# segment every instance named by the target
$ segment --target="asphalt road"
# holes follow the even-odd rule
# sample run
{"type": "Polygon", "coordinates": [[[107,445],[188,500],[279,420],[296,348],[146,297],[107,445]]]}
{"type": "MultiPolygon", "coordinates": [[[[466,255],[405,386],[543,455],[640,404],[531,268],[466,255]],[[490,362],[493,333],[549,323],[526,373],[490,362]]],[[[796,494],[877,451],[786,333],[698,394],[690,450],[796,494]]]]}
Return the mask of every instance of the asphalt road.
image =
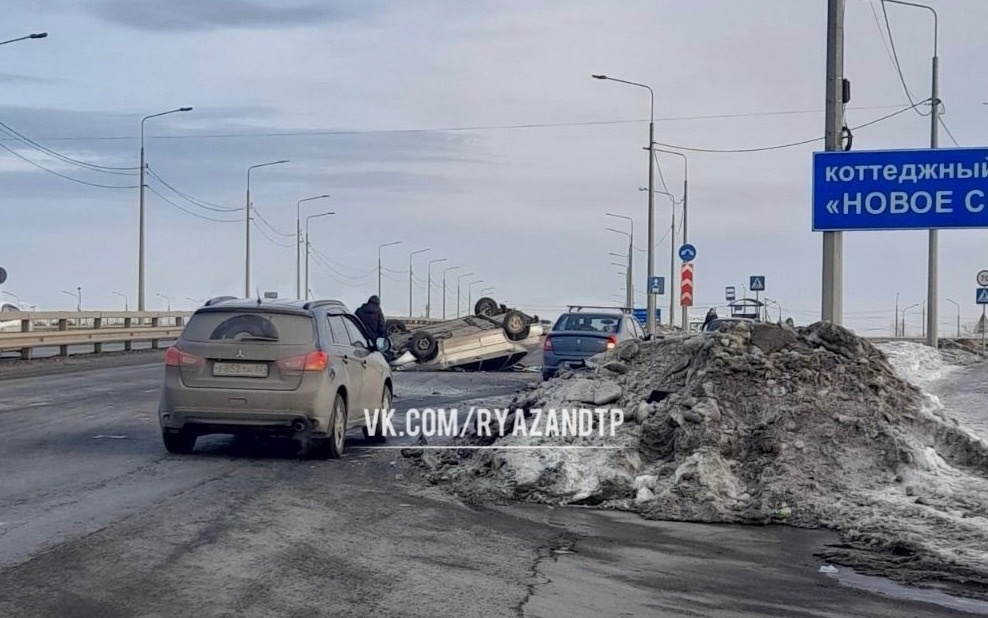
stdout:
{"type": "MultiPolygon", "coordinates": [[[[475,616],[954,616],[950,610],[924,602],[904,601],[846,586],[822,574],[812,552],[833,539],[829,534],[774,527],[707,526],[645,522],[631,516],[589,510],[520,505],[467,508],[434,487],[422,486],[410,476],[398,451],[373,449],[355,432],[343,460],[306,462],[276,451],[257,453],[227,438],[210,438],[191,456],[169,456],[162,446],[153,412],[161,372],[159,352],[140,357],[52,367],[33,376],[0,371],[0,616],[475,616]]],[[[509,394],[538,376],[529,373],[435,374],[416,372],[397,375],[397,407],[426,407],[509,394]]]]}

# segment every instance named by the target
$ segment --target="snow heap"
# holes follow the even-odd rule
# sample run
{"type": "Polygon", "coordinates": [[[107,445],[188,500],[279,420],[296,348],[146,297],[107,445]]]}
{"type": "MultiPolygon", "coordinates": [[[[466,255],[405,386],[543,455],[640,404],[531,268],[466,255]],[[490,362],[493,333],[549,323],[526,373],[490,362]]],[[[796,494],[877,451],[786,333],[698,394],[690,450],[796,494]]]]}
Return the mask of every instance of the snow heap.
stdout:
{"type": "Polygon", "coordinates": [[[877,346],[886,356],[899,377],[921,388],[925,389],[937,381],[945,377],[959,366],[947,362],[942,352],[923,344],[905,341],[895,341],[881,344],[877,346]]]}
{"type": "MultiPolygon", "coordinates": [[[[763,523],[780,522],[798,526],[834,528],[842,533],[844,544],[827,552],[826,559],[907,581],[946,584],[965,582],[964,594],[976,588],[988,596],[988,445],[946,416],[937,399],[898,377],[881,350],[843,328],[827,323],[797,329],[784,325],[755,324],[715,333],[675,336],[645,343],[627,342],[590,360],[591,372],[565,373],[519,396],[511,408],[618,407],[627,417],[615,436],[581,438],[467,437],[468,444],[602,446],[608,449],[465,450],[443,451],[410,449],[406,454],[424,467],[428,478],[473,501],[515,499],[560,504],[590,504],[637,511],[647,518],[706,522],[763,523]]],[[[914,378],[938,363],[930,358],[917,359],[914,378]]]]}

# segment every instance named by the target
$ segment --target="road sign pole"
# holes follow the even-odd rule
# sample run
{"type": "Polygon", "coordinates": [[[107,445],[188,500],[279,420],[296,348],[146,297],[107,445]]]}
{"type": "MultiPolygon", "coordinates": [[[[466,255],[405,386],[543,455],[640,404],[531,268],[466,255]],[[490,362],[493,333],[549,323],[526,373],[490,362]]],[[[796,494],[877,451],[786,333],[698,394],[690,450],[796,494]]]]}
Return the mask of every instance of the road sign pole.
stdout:
{"type": "Polygon", "coordinates": [[[987,307],[983,304],[983,309],[982,318],[980,326],[981,327],[982,343],[982,352],[984,355],[985,349],[985,340],[986,330],[985,326],[986,312],[987,307]]]}
{"type": "MultiPolygon", "coordinates": [[[[825,150],[834,151],[841,149],[841,130],[843,126],[843,82],[844,0],[828,0],[826,91],[825,137],[825,150]]],[[[842,324],[843,302],[843,241],[842,232],[823,232],[822,285],[822,320],[838,324],[842,324]]]]}
{"type": "MultiPolygon", "coordinates": [[[[928,242],[928,295],[927,302],[929,309],[927,316],[927,345],[935,349],[938,347],[937,321],[938,317],[938,230],[930,228],[928,242]]],[[[938,149],[938,131],[939,89],[938,84],[939,72],[938,68],[939,64],[936,50],[935,49],[932,63],[931,128],[931,149],[938,149]]]]}

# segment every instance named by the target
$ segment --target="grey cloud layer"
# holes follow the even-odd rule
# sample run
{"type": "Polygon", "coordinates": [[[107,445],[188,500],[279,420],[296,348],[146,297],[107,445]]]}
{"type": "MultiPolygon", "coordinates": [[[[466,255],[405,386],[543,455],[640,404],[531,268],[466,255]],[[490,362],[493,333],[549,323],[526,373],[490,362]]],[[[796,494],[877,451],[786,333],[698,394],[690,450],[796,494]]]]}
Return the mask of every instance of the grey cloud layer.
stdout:
{"type": "Polygon", "coordinates": [[[296,3],[285,2],[267,6],[247,0],[172,0],[165,2],[154,0],[104,0],[92,6],[91,11],[99,17],[108,21],[137,29],[157,31],[206,31],[227,28],[273,28],[311,24],[315,22],[336,22],[349,20],[364,14],[374,2],[318,2],[296,3]]]}

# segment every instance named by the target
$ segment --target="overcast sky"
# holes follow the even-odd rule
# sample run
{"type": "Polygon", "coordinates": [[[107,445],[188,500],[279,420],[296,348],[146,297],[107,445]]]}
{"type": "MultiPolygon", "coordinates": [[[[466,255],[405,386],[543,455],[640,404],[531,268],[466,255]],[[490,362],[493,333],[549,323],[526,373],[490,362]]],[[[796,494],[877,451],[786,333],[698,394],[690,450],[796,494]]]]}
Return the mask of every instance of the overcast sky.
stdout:
{"type": "MultiPolygon", "coordinates": [[[[409,251],[432,248],[415,258],[415,277],[424,281],[428,259],[448,258],[450,287],[447,313],[453,313],[457,275],[484,280],[472,290],[493,286],[495,298],[549,316],[569,302],[612,304],[624,300],[624,279],[609,252],[625,253],[626,240],[604,228],[627,224],[603,215],[608,211],[634,216],[637,247],[646,247],[646,185],[647,95],[644,90],[589,78],[595,72],[650,84],[656,91],[657,140],[678,146],[723,149],[769,146],[823,135],[826,0],[549,1],[217,0],[5,0],[0,40],[46,30],[50,38],[0,46],[0,121],[49,148],[97,166],[137,168],[141,116],[189,104],[195,111],[148,120],[146,145],[149,168],[187,195],[223,208],[243,207],[247,166],[286,157],[292,163],[252,173],[252,201],[266,221],[283,234],[294,232],[296,200],[329,192],[333,198],[302,205],[308,215],[332,209],[337,215],[311,220],[312,244],[331,263],[311,266],[311,286],[318,296],[340,297],[354,307],[376,290],[378,244],[402,241],[383,250],[385,311],[407,314],[409,251]]],[[[723,302],[724,288],[763,273],[770,297],[800,324],[819,318],[821,236],[810,229],[811,155],[822,143],[756,154],[690,154],[690,239],[696,246],[696,312],[723,302]]],[[[0,264],[10,272],[4,289],[43,309],[74,308],[76,300],[61,292],[82,286],[84,308],[120,308],[120,291],[136,306],[138,190],[96,188],[64,180],[0,150],[0,264]]],[[[148,308],[190,307],[190,298],[243,293],[244,211],[203,210],[149,177],[149,186],[189,211],[228,222],[196,218],[148,193],[148,308]]],[[[845,235],[845,311],[848,325],[877,334],[889,330],[896,292],[903,307],[925,300],[926,232],[856,232],[845,235]]],[[[986,78],[988,3],[981,0],[939,0],[942,95],[947,125],[962,146],[983,145],[988,129],[986,78]]],[[[851,127],[885,115],[908,104],[869,0],[847,0],[845,73],[852,80],[851,127]]],[[[985,231],[948,231],[941,233],[941,291],[975,319],[974,276],[988,261],[985,231]]],[[[917,99],[928,98],[932,24],[925,11],[890,6],[891,25],[907,83],[917,99]]],[[[294,295],[294,240],[255,222],[253,287],[294,295]]],[[[854,149],[925,147],[929,140],[929,120],[911,111],[855,133],[854,149]]],[[[56,172],[92,183],[137,187],[136,176],[93,172],[6,139],[0,143],[56,172]]],[[[670,203],[657,196],[657,272],[668,276],[670,203]]],[[[659,162],[670,192],[682,193],[682,166],[678,157],[663,155],[659,162]]],[[[645,289],[645,253],[636,251],[635,278],[639,293],[645,289]]],[[[426,286],[415,283],[415,314],[423,312],[426,286]]],[[[942,302],[944,329],[956,319],[956,309],[942,302]]],[[[441,288],[433,289],[434,314],[441,313],[441,288]]],[[[919,307],[908,315],[914,331],[919,329],[919,307]]]]}

